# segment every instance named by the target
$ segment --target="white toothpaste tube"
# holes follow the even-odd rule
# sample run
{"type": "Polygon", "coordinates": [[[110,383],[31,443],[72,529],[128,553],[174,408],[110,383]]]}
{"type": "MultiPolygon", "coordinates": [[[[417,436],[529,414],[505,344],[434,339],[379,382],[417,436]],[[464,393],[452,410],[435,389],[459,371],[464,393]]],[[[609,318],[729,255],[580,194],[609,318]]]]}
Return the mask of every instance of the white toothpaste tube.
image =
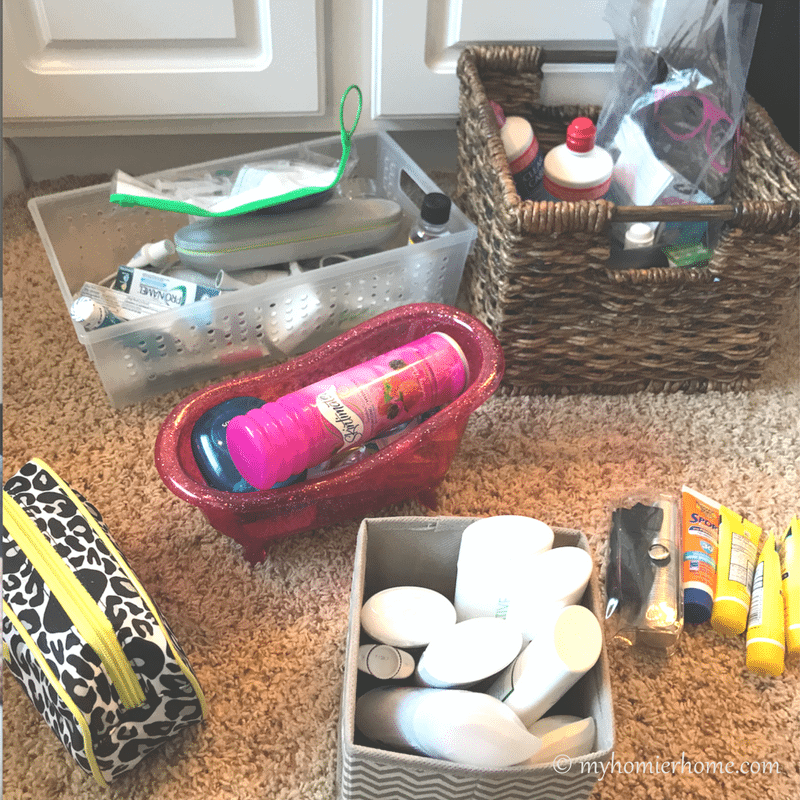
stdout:
{"type": "Polygon", "coordinates": [[[88,298],[103,309],[109,314],[121,321],[127,321],[163,311],[164,306],[153,303],[143,298],[129,295],[111,288],[92,283],[86,282],[82,287],[72,307],[82,298],[88,298]]]}
{"type": "Polygon", "coordinates": [[[113,287],[114,289],[159,305],[161,309],[187,305],[198,300],[219,295],[219,289],[199,285],[193,282],[174,278],[170,276],[126,266],[119,266],[113,287]]]}

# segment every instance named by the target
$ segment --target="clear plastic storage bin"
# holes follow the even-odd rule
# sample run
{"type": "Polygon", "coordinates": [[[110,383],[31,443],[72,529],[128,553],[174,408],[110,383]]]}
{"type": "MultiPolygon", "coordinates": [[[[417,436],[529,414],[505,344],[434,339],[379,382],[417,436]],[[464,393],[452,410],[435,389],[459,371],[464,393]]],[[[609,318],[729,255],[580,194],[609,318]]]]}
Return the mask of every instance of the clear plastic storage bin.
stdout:
{"type": "MultiPolygon", "coordinates": [[[[88,332],[75,323],[76,333],[94,363],[113,407],[120,407],[204,380],[216,378],[246,366],[260,367],[266,359],[278,360],[313,348],[381,312],[413,302],[455,303],[465,260],[476,236],[476,227],[454,206],[448,235],[428,242],[398,246],[378,253],[231,292],[210,299],[88,332]]],[[[111,182],[31,199],[28,204],[66,304],[65,314],[84,282],[99,282],[126,262],[143,243],[171,237],[190,220],[186,215],[138,207],[123,207],[110,203],[111,182]]],[[[383,131],[353,136],[357,165],[350,177],[373,180],[378,195],[398,202],[405,220],[399,235],[407,234],[425,193],[439,190],[419,166],[383,131]]],[[[341,152],[341,138],[337,135],[298,145],[292,145],[141,176],[147,181],[221,170],[235,170],[245,163],[296,155],[300,147],[338,159],[341,152]]]]}

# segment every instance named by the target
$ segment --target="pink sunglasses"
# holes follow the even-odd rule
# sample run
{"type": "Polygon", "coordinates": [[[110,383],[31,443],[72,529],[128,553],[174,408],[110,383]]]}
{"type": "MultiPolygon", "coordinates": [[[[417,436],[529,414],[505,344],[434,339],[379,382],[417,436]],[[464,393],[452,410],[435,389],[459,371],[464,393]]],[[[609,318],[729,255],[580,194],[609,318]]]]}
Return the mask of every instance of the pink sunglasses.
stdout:
{"type": "MultiPolygon", "coordinates": [[[[715,126],[722,123],[728,126],[733,126],[733,121],[727,113],[704,95],[691,90],[669,91],[656,89],[656,98],[653,108],[654,117],[658,120],[660,127],[675,141],[685,141],[697,136],[707,124],[705,144],[707,154],[711,157],[714,152],[712,138],[715,126]],[[658,113],[665,103],[679,97],[691,98],[702,103],[703,117],[697,126],[688,132],[677,131],[669,126],[668,122],[659,117],[666,116],[658,113]]],[[[730,169],[731,164],[723,164],[712,158],[712,164],[721,173],[727,173],[730,169]]],[[[734,133],[734,142],[738,142],[741,134],[740,128],[734,133]]],[[[681,121],[685,123],[685,111],[681,121]]]]}

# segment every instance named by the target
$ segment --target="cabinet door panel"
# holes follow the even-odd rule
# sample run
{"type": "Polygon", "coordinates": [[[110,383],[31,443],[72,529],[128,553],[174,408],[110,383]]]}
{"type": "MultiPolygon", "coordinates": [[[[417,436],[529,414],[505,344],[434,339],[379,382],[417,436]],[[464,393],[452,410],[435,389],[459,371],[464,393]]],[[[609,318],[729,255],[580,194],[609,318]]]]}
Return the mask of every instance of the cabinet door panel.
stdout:
{"type": "Polygon", "coordinates": [[[136,0],[132,2],[101,0],[22,0],[4,5],[4,117],[14,120],[53,119],[64,120],[234,116],[323,114],[324,82],[321,64],[322,21],[321,0],[173,0],[136,0]]]}
{"type": "MultiPolygon", "coordinates": [[[[487,3],[483,0],[373,0],[374,18],[374,59],[373,108],[375,117],[449,117],[458,115],[458,85],[455,70],[459,54],[468,44],[533,43],[552,49],[585,51],[598,49],[612,51],[615,46],[610,26],[602,19],[607,0],[506,0],[502,3],[487,3]]],[[[613,71],[613,64],[544,64],[543,101],[554,104],[576,102],[602,103],[613,71]]]]}

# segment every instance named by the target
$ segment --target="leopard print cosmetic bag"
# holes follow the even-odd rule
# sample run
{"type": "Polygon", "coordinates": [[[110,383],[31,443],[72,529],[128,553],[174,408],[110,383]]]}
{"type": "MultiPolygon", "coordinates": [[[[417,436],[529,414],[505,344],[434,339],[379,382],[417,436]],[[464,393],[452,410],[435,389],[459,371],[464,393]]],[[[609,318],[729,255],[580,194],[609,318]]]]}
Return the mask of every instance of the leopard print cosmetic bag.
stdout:
{"type": "Polygon", "coordinates": [[[181,730],[202,720],[206,708],[203,693],[174,635],[112,539],[99,512],[40,459],[32,459],[6,482],[3,493],[3,654],[8,670],[17,678],[34,705],[80,767],[103,785],[135,766],[145,756],[181,730]]]}

